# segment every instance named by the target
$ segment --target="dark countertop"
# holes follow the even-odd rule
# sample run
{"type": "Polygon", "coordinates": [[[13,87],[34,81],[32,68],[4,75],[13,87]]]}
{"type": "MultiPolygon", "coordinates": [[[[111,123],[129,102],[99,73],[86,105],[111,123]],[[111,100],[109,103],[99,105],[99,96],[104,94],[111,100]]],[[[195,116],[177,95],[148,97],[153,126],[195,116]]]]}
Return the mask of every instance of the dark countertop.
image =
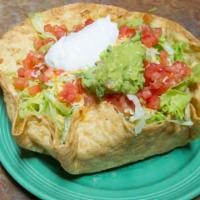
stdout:
{"type": "MultiPolygon", "coordinates": [[[[153,8],[157,9],[152,13],[165,17],[169,18],[178,22],[183,25],[188,29],[195,35],[200,37],[200,0],[95,0],[93,1],[89,0],[85,0],[81,2],[90,2],[97,3],[112,4],[118,6],[123,7],[129,10],[142,11],[147,11],[153,8]]],[[[0,21],[1,27],[0,32],[0,36],[5,32],[9,30],[11,27],[20,22],[27,17],[29,12],[41,11],[47,9],[54,7],[61,6],[67,4],[76,2],[80,2],[80,0],[20,0],[0,0],[0,21]]]]}
{"type": "MultiPolygon", "coordinates": [[[[112,4],[118,6],[123,7],[129,10],[142,11],[154,10],[153,13],[161,16],[169,18],[183,25],[195,35],[200,38],[200,0],[96,0],[92,1],[88,0],[83,1],[84,2],[102,3],[107,4],[112,4]]],[[[0,37],[7,31],[16,24],[20,22],[27,17],[29,12],[41,11],[47,9],[58,6],[62,6],[62,5],[75,2],[80,2],[77,0],[0,0],[0,26],[1,24],[0,33],[0,37]]],[[[14,181],[7,173],[0,164],[0,200],[25,200],[38,199],[32,195],[25,190],[14,181]]],[[[200,200],[200,198],[197,199],[200,200]]]]}

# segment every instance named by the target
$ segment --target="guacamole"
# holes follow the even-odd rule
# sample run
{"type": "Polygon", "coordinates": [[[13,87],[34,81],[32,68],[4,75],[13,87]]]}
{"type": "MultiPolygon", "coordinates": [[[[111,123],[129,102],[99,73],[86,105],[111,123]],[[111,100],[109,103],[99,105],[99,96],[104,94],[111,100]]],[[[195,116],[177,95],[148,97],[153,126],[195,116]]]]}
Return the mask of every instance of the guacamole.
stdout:
{"type": "Polygon", "coordinates": [[[115,93],[134,94],[143,87],[144,81],[144,75],[143,60],[145,56],[145,49],[140,40],[136,40],[138,41],[133,40],[129,40],[123,43],[122,43],[115,47],[109,48],[101,54],[101,60],[97,63],[95,67],[92,67],[83,73],[83,83],[84,87],[93,92],[99,97],[101,97],[109,93],[115,93]]]}

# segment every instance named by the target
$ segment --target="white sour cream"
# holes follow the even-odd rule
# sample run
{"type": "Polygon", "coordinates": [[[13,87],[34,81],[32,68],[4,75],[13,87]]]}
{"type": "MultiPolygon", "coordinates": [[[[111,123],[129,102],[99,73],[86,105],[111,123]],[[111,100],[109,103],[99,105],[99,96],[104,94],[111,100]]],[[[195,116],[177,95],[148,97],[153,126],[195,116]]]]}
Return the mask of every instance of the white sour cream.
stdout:
{"type": "Polygon", "coordinates": [[[100,59],[100,53],[107,49],[109,46],[113,46],[117,39],[119,33],[117,23],[111,22],[110,17],[108,16],[97,20],[80,31],[76,33],[72,33],[67,36],[64,36],[51,47],[47,53],[45,57],[45,61],[50,67],[63,69],[67,71],[68,70],[73,70],[82,69],[86,67],[94,66],[96,62],[100,59]]]}

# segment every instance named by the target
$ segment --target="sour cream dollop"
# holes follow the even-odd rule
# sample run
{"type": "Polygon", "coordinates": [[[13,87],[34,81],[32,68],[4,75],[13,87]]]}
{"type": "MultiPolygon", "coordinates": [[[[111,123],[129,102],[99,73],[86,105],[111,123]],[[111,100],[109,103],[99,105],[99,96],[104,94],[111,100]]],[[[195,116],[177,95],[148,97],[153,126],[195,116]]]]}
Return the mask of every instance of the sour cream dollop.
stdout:
{"type": "Polygon", "coordinates": [[[74,70],[83,69],[87,67],[94,66],[96,62],[100,59],[100,53],[107,49],[109,46],[113,46],[117,39],[119,33],[117,23],[112,22],[109,16],[97,20],[93,23],[87,26],[83,29],[78,32],[69,34],[68,36],[64,36],[59,40],[50,48],[45,57],[45,61],[50,67],[63,69],[67,71],[68,70],[74,70]]]}

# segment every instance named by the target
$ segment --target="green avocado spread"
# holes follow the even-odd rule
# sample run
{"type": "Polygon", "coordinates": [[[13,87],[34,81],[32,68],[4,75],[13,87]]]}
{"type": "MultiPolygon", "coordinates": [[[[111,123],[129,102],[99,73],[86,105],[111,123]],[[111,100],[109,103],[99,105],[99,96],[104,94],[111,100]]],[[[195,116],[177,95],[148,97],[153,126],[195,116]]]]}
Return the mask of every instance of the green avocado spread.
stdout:
{"type": "Polygon", "coordinates": [[[83,85],[90,91],[94,93],[99,97],[101,97],[109,93],[118,93],[133,94],[143,87],[144,81],[144,77],[143,75],[144,71],[143,64],[143,60],[145,56],[145,49],[140,40],[136,40],[136,41],[132,39],[120,44],[115,47],[109,48],[104,52],[100,55],[100,60],[95,67],[90,68],[83,73],[83,85]]]}

